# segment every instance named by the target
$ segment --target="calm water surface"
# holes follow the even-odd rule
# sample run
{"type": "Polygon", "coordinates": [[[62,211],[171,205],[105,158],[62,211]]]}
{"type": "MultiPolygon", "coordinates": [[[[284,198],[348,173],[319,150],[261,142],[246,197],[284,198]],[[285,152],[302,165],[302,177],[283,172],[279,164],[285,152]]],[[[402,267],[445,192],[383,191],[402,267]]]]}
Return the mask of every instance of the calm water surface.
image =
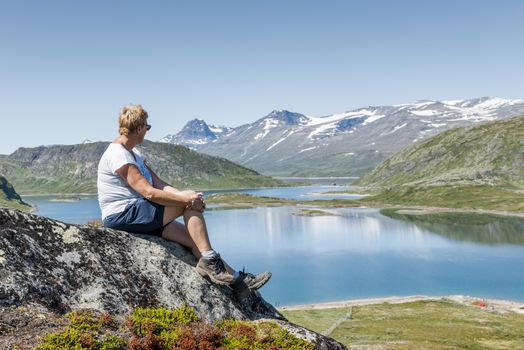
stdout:
{"type": "MultiPolygon", "coordinates": [[[[93,219],[100,219],[101,215],[96,196],[81,196],[80,200],[66,201],[62,201],[56,200],[56,196],[24,196],[24,200],[29,203],[38,207],[36,214],[63,221],[69,223],[84,224],[93,219]]],[[[357,194],[338,195],[322,194],[326,192],[343,191],[349,188],[347,186],[333,185],[315,185],[311,186],[305,186],[274,188],[266,188],[235,190],[209,191],[203,192],[206,196],[213,193],[240,192],[260,196],[276,197],[285,199],[306,200],[329,199],[354,199],[363,197],[357,194]]]]}
{"type": "MultiPolygon", "coordinates": [[[[280,207],[236,210],[208,211],[206,217],[213,245],[232,266],[254,272],[273,271],[273,279],[260,291],[267,300],[277,305],[287,305],[380,296],[424,294],[429,295],[464,294],[476,296],[524,301],[524,273],[520,270],[524,263],[524,222],[516,220],[466,222],[448,222],[428,223],[395,219],[383,215],[376,209],[359,209],[349,208],[328,210],[338,216],[305,217],[295,215],[297,208],[280,207]]],[[[37,214],[72,223],[83,223],[100,215],[95,196],[70,203],[51,202],[48,197],[25,197],[30,203],[37,204],[40,210],[37,214]]],[[[266,195],[297,196],[308,197],[310,193],[333,188],[300,187],[293,193],[288,189],[267,189],[266,195]]]]}

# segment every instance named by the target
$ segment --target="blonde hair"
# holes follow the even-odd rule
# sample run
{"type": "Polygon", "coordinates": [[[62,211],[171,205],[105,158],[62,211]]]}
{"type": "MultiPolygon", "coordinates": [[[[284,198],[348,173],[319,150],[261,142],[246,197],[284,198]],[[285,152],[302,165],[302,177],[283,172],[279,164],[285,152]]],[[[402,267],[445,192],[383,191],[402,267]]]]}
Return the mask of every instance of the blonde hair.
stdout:
{"type": "Polygon", "coordinates": [[[147,113],[140,104],[136,105],[128,105],[123,107],[120,113],[119,118],[119,131],[120,135],[128,135],[136,131],[138,127],[148,124],[147,123],[148,114],[147,113]]]}

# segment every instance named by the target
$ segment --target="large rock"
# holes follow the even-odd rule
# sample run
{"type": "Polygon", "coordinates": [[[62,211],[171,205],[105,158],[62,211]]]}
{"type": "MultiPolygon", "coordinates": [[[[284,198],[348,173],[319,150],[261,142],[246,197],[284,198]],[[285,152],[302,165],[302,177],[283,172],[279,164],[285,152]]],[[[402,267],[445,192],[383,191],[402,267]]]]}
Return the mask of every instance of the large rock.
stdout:
{"type": "Polygon", "coordinates": [[[51,311],[61,313],[80,308],[93,308],[123,315],[136,306],[159,307],[176,307],[185,303],[195,308],[200,317],[212,321],[229,318],[249,320],[273,319],[298,336],[314,342],[319,349],[344,349],[342,345],[331,339],[287,322],[283,316],[256,292],[240,298],[228,287],[214,285],[195,272],[196,259],[186,249],[177,244],[155,237],[129,234],[124,232],[90,226],[71,225],[18,211],[0,208],[0,307],[16,305],[36,305],[51,311]]]}

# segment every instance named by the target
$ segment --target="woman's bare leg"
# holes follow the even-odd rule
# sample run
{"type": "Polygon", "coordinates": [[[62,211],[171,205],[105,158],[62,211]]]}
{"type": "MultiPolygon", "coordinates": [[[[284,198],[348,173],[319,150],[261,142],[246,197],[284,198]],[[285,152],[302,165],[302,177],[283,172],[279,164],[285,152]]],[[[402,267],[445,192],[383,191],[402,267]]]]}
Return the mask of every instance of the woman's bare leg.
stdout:
{"type": "Polygon", "coordinates": [[[194,255],[197,260],[201,258],[201,253],[199,249],[191,237],[185,225],[177,221],[173,221],[165,227],[162,234],[162,238],[171,241],[176,242],[187,248],[191,250],[192,254],[194,255]]]}
{"type": "MultiPolygon", "coordinates": [[[[176,207],[165,207],[164,214],[164,223],[169,223],[165,228],[162,234],[164,239],[176,242],[190,249],[196,259],[200,259],[201,253],[212,249],[204,217],[202,213],[198,211],[176,207]],[[185,225],[175,221],[176,218],[183,215],[184,217],[185,225]]],[[[231,275],[236,271],[232,268],[223,260],[226,269],[231,275]]]]}

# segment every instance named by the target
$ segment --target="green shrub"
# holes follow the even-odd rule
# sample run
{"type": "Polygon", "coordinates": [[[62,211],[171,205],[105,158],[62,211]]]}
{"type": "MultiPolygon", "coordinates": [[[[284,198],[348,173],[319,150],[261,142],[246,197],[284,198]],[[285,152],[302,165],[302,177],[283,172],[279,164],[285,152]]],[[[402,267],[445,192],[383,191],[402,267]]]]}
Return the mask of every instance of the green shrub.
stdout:
{"type": "Polygon", "coordinates": [[[141,308],[141,307],[134,309],[131,315],[126,319],[125,323],[127,327],[134,334],[138,336],[143,336],[150,332],[156,335],[160,335],[164,331],[172,330],[181,325],[185,325],[193,322],[198,321],[198,317],[193,309],[186,305],[181,306],[181,307],[171,310],[163,308],[141,308]]]}
{"type": "Polygon", "coordinates": [[[105,326],[110,326],[115,319],[107,313],[100,314],[90,309],[83,309],[81,310],[77,310],[66,315],[66,316],[70,321],[72,326],[77,329],[82,330],[98,330],[105,326]]]}
{"type": "Polygon", "coordinates": [[[115,326],[113,317],[106,313],[100,313],[87,309],[75,311],[66,315],[72,325],[65,327],[61,332],[52,333],[44,337],[42,344],[37,347],[37,350],[77,350],[84,349],[107,350],[120,350],[126,348],[124,339],[115,335],[108,334],[115,326]]]}
{"type": "Polygon", "coordinates": [[[225,334],[222,343],[226,349],[251,349],[256,350],[269,349],[273,350],[278,349],[289,349],[293,350],[310,349],[315,349],[314,345],[304,340],[297,338],[282,328],[278,324],[269,321],[254,323],[244,321],[232,320],[217,323],[218,328],[223,330],[225,334]]]}
{"type": "Polygon", "coordinates": [[[61,331],[47,335],[37,350],[80,350],[84,349],[105,350],[205,350],[219,349],[252,350],[268,350],[289,349],[293,350],[314,349],[313,344],[295,337],[275,323],[271,322],[264,322],[254,323],[245,321],[231,320],[223,321],[216,324],[200,321],[194,310],[187,305],[171,310],[163,308],[137,308],[118,326],[115,319],[106,313],[102,314],[92,310],[79,310],[66,315],[72,325],[66,327],[61,331]],[[126,334],[124,338],[116,334],[126,334]]]}

